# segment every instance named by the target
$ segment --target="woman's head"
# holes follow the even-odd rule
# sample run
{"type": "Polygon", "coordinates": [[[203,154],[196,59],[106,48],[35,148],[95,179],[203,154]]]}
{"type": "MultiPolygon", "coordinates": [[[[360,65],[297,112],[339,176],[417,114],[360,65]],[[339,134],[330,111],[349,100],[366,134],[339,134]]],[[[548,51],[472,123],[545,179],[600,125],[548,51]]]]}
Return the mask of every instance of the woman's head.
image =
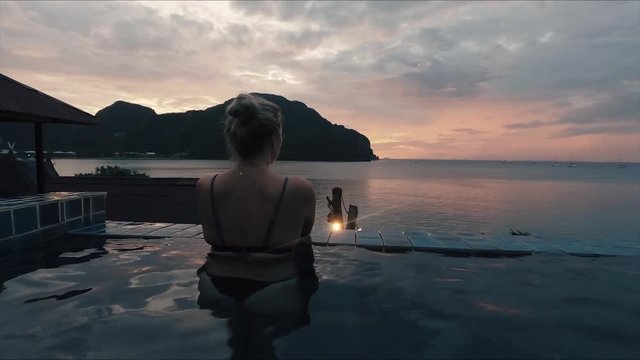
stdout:
{"type": "Polygon", "coordinates": [[[226,109],[227,117],[225,124],[225,136],[231,155],[240,160],[252,160],[267,155],[272,155],[271,161],[275,161],[279,152],[282,141],[282,118],[280,108],[276,105],[260,97],[248,94],[239,94],[226,109]]]}

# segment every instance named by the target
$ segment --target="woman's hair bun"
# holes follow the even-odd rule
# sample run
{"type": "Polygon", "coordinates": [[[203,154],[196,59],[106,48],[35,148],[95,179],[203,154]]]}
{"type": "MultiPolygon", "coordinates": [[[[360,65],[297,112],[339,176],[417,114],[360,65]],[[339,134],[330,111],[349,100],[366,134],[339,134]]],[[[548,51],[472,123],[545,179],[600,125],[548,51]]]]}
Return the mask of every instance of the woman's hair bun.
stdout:
{"type": "Polygon", "coordinates": [[[251,94],[240,94],[229,104],[226,110],[227,116],[225,123],[225,138],[229,149],[233,157],[241,159],[251,159],[263,153],[269,146],[277,143],[276,139],[281,138],[282,122],[281,109],[273,103],[259,96],[251,94]]]}
{"type": "Polygon", "coordinates": [[[241,94],[237,96],[227,108],[227,116],[237,119],[238,125],[245,126],[252,122],[255,119],[258,112],[258,105],[254,98],[250,95],[246,94],[241,94]]]}

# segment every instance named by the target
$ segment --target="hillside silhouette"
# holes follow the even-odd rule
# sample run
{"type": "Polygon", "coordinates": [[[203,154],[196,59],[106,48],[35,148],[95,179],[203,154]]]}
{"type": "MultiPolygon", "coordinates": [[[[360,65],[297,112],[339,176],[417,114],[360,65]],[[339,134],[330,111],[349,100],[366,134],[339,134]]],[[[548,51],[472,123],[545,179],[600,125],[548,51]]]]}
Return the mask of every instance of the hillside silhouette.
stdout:
{"type": "MultiPolygon", "coordinates": [[[[162,157],[180,157],[196,159],[227,159],[228,155],[223,134],[225,110],[232,98],[223,103],[203,110],[195,110],[179,113],[158,114],[152,109],[141,105],[118,101],[95,113],[100,124],[93,126],[46,125],[45,130],[45,149],[49,151],[75,151],[79,156],[100,157],[112,157],[114,153],[137,152],[153,152],[162,157]]],[[[298,101],[291,101],[279,95],[254,93],[280,106],[284,119],[283,131],[284,141],[279,159],[286,160],[317,161],[368,161],[377,159],[372,150],[368,138],[354,130],[332,123],[320,115],[317,111],[298,101]]],[[[17,141],[19,150],[27,150],[33,148],[33,132],[31,127],[18,124],[0,124],[0,136],[7,140],[17,141]]]]}

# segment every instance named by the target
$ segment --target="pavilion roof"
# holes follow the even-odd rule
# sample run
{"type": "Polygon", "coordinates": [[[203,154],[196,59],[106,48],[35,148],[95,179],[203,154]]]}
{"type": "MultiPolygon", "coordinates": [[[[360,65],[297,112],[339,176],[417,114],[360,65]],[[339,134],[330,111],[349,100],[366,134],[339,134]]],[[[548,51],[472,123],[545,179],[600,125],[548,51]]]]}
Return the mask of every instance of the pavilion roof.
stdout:
{"type": "Polygon", "coordinates": [[[53,97],[10,78],[0,73],[0,121],[11,122],[33,122],[56,123],[79,124],[96,124],[96,120],[94,116],[86,112],[53,97]]]}

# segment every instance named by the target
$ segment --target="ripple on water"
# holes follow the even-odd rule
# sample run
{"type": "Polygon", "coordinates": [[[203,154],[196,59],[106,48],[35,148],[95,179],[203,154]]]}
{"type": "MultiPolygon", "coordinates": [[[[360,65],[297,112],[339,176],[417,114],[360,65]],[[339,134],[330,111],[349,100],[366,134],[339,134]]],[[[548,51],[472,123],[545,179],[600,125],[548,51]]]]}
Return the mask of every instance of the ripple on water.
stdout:
{"type": "MultiPolygon", "coordinates": [[[[311,299],[308,324],[279,338],[273,343],[277,356],[283,358],[327,357],[332,358],[380,356],[385,358],[448,357],[571,357],[602,358],[629,357],[640,352],[638,320],[640,297],[635,285],[640,281],[640,258],[634,257],[590,258],[555,255],[536,255],[520,258],[493,258],[451,257],[419,252],[388,254],[351,247],[314,247],[320,287],[311,299]]],[[[228,322],[198,308],[198,281],[196,270],[204,261],[209,246],[201,241],[183,241],[145,240],[135,240],[126,246],[132,251],[118,251],[108,242],[105,247],[110,252],[101,257],[52,269],[41,269],[23,274],[6,281],[0,297],[0,337],[3,343],[3,355],[9,357],[158,357],[185,358],[230,356],[228,322]],[[25,300],[63,294],[73,290],[92,289],[63,300],[50,299],[24,304],[25,300]]]]}

